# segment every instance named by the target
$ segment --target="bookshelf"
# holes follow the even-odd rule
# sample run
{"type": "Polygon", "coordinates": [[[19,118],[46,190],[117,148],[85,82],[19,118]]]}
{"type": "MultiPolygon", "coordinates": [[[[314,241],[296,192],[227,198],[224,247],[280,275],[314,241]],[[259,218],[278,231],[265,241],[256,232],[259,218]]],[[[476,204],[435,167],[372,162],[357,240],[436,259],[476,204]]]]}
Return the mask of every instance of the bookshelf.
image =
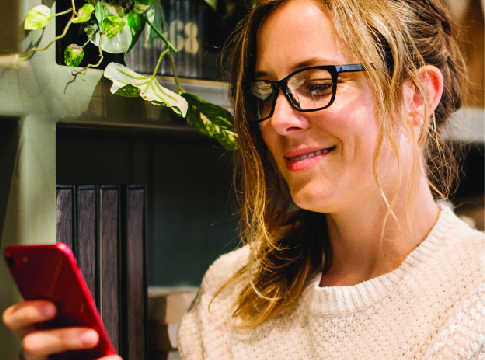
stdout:
{"type": "MultiPolygon", "coordinates": [[[[148,211],[152,210],[151,225],[148,230],[149,284],[165,286],[155,274],[171,276],[176,284],[182,285],[184,278],[194,269],[187,267],[187,274],[170,274],[155,258],[161,253],[171,253],[176,261],[192,264],[194,253],[210,248],[205,262],[236,245],[235,234],[229,231],[236,221],[231,216],[229,193],[231,154],[225,153],[211,141],[196,134],[184,121],[165,108],[149,104],[139,99],[124,98],[112,95],[109,90],[111,83],[103,78],[100,70],[89,70],[82,81],[80,76],[72,76],[71,69],[56,64],[55,48],[37,54],[17,68],[16,54],[34,44],[42,46],[55,36],[55,22],[51,22],[43,32],[31,32],[24,36],[19,26],[28,10],[42,2],[38,0],[23,0],[4,7],[0,15],[0,22],[6,31],[0,32],[0,169],[0,250],[11,244],[55,243],[56,239],[56,183],[71,183],[145,183],[154,196],[148,198],[148,211]],[[169,225],[184,230],[165,241],[158,237],[169,225]],[[219,226],[229,237],[215,240],[217,233],[211,230],[219,226]],[[156,219],[165,215],[173,215],[168,224],[156,219]],[[172,160],[174,154],[183,159],[184,167],[172,160]],[[211,213],[224,218],[221,223],[209,217],[211,213]],[[199,188],[190,182],[205,177],[199,188]],[[86,155],[95,156],[100,155],[91,163],[87,162],[86,155]],[[195,219],[196,223],[178,223],[187,218],[195,219]],[[172,240],[184,237],[192,240],[178,243],[172,240]],[[165,200],[170,205],[168,209],[160,206],[165,200]],[[70,162],[67,154],[77,158],[76,162],[70,162]],[[114,160],[114,170],[105,166],[114,160]],[[198,235],[204,236],[199,243],[194,242],[198,235]],[[167,167],[166,155],[172,157],[167,167]],[[113,157],[103,157],[111,152],[113,157]],[[186,197],[180,201],[185,190],[186,197]],[[204,229],[201,224],[210,225],[204,229]]],[[[461,112],[449,139],[461,139],[482,147],[485,142],[484,129],[483,102],[461,112]]],[[[194,80],[182,80],[185,89],[200,96],[206,100],[228,108],[227,85],[221,82],[194,80]]],[[[20,299],[4,263],[0,260],[0,312],[20,299]]],[[[12,360],[17,357],[21,343],[0,323],[0,347],[3,359],[12,360]]],[[[164,86],[175,88],[170,78],[159,77],[164,86]]],[[[202,265],[198,265],[197,273],[203,273],[202,265]]]]}
{"type": "MultiPolygon", "coordinates": [[[[102,78],[102,70],[89,70],[84,78],[72,76],[71,69],[56,64],[54,46],[46,51],[37,53],[27,62],[17,65],[16,54],[32,45],[43,46],[55,35],[55,22],[51,22],[44,31],[30,32],[21,43],[23,32],[19,26],[27,11],[41,1],[26,0],[15,3],[0,15],[6,24],[13,24],[0,37],[0,127],[0,208],[1,252],[8,245],[17,244],[54,243],[56,239],[56,189],[58,170],[58,142],[68,147],[75,142],[72,137],[75,132],[78,143],[89,141],[108,143],[114,139],[124,147],[130,146],[132,151],[129,156],[142,159],[144,155],[151,156],[146,141],[150,142],[161,151],[167,151],[172,145],[181,144],[189,145],[199,153],[201,148],[209,156],[205,161],[212,162],[225,155],[224,166],[230,164],[230,156],[209,140],[195,133],[186,122],[165,108],[148,104],[141,99],[130,99],[112,95],[109,90],[111,83],[102,78]]],[[[187,91],[195,93],[209,101],[228,107],[226,84],[216,82],[188,80],[182,82],[187,91]]],[[[19,301],[20,297],[4,263],[0,260],[0,313],[9,305],[19,301]]],[[[0,326],[0,347],[2,351],[2,359],[15,360],[20,350],[20,341],[6,329],[2,322],[0,326]]],[[[133,164],[130,175],[117,182],[138,183],[153,175],[142,172],[149,164],[139,161],[133,164]]],[[[112,179],[98,179],[101,184],[118,184],[112,179]]],[[[171,78],[159,78],[167,86],[173,86],[171,78]]],[[[187,208],[201,208],[199,203],[186,203],[187,208]]],[[[162,162],[163,154],[152,153],[162,162]]],[[[93,175],[92,169],[83,173],[93,175]]],[[[216,250],[221,251],[222,246],[216,245],[216,250]]],[[[165,196],[158,187],[159,196],[165,196]]],[[[164,179],[168,174],[159,173],[164,179]]],[[[228,200],[221,199],[218,203],[223,203],[228,200]]],[[[178,172],[175,167],[170,172],[178,172]]],[[[225,244],[231,239],[224,239],[225,244]]]]}

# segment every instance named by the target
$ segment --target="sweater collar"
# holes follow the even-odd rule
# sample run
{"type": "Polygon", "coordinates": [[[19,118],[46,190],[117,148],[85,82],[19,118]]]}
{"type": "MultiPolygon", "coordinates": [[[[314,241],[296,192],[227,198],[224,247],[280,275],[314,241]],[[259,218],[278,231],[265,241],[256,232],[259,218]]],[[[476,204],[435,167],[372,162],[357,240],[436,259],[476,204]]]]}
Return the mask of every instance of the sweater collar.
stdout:
{"type": "Polygon", "coordinates": [[[460,232],[469,227],[455,216],[452,210],[440,204],[440,214],[436,223],[424,241],[410,253],[398,268],[391,272],[363,282],[353,286],[333,286],[319,287],[321,274],[317,275],[312,283],[313,287],[312,298],[309,311],[314,314],[327,315],[360,311],[379,303],[383,298],[398,296],[399,289],[406,286],[410,286],[424,274],[427,267],[438,260],[436,255],[449,245],[448,239],[453,232],[460,232]]]}

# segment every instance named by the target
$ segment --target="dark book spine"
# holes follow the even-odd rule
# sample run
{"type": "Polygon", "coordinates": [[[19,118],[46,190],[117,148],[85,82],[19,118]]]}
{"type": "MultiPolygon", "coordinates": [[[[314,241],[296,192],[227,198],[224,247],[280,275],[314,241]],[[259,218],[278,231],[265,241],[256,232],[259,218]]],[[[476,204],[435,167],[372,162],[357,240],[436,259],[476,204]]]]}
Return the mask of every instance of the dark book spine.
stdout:
{"type": "Polygon", "coordinates": [[[71,246],[75,251],[76,259],[99,310],[103,321],[117,352],[128,360],[146,360],[147,317],[146,240],[146,192],[144,186],[63,186],[59,185],[56,190],[57,212],[57,239],[71,246]]]}
{"type": "Polygon", "coordinates": [[[124,258],[126,271],[125,275],[126,293],[126,337],[128,359],[133,360],[144,360],[146,357],[146,306],[147,296],[146,269],[145,265],[146,261],[145,228],[145,188],[138,186],[127,186],[125,193],[125,209],[126,213],[125,220],[124,258]]]}
{"type": "MultiPolygon", "coordinates": [[[[97,231],[96,212],[96,196],[97,190],[96,186],[79,186],[77,189],[77,204],[76,208],[77,214],[77,234],[74,245],[77,251],[76,255],[79,267],[83,274],[88,287],[94,299],[98,300],[98,295],[96,291],[97,268],[96,251],[97,246],[96,235],[97,231]]],[[[99,307],[99,302],[97,300],[97,306],[99,307]]]]}
{"type": "Polygon", "coordinates": [[[75,221],[75,188],[71,185],[56,185],[56,242],[62,242],[70,247],[74,254],[76,254],[77,250],[74,245],[75,221]]]}
{"type": "Polygon", "coordinates": [[[119,259],[120,253],[119,247],[120,239],[119,227],[120,215],[120,191],[118,186],[100,186],[98,196],[99,202],[98,206],[99,210],[98,222],[99,236],[98,250],[99,278],[97,291],[101,316],[115,349],[120,352],[120,299],[121,295],[120,290],[120,280],[119,271],[120,263],[119,259]]]}

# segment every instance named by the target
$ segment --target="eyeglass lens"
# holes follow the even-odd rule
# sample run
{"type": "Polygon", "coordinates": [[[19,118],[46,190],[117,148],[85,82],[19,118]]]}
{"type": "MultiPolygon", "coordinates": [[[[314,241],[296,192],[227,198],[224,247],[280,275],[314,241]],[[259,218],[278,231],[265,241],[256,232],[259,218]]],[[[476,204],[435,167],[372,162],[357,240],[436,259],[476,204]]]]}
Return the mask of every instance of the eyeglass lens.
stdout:
{"type": "MultiPolygon", "coordinates": [[[[321,69],[308,69],[297,73],[290,77],[286,82],[286,95],[291,104],[298,110],[314,110],[326,107],[331,102],[333,85],[332,76],[329,71],[321,69]]],[[[263,81],[256,81],[251,84],[250,92],[252,96],[251,102],[253,103],[255,113],[259,120],[266,118],[271,114],[275,103],[274,96],[278,97],[279,89],[276,83],[270,83],[263,81]]]]}

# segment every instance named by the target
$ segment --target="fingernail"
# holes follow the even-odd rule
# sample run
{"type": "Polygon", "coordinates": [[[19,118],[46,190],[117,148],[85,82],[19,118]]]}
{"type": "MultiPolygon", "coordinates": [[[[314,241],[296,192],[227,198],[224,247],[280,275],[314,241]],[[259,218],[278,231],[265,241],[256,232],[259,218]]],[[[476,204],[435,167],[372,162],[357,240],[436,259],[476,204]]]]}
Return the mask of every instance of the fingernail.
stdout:
{"type": "Polygon", "coordinates": [[[88,346],[93,346],[97,343],[98,339],[98,337],[97,333],[93,330],[88,330],[81,335],[80,339],[83,345],[88,346]]]}
{"type": "Polygon", "coordinates": [[[42,307],[41,311],[42,315],[46,318],[49,318],[54,316],[56,312],[56,308],[54,305],[50,304],[43,307],[42,307]]]}

